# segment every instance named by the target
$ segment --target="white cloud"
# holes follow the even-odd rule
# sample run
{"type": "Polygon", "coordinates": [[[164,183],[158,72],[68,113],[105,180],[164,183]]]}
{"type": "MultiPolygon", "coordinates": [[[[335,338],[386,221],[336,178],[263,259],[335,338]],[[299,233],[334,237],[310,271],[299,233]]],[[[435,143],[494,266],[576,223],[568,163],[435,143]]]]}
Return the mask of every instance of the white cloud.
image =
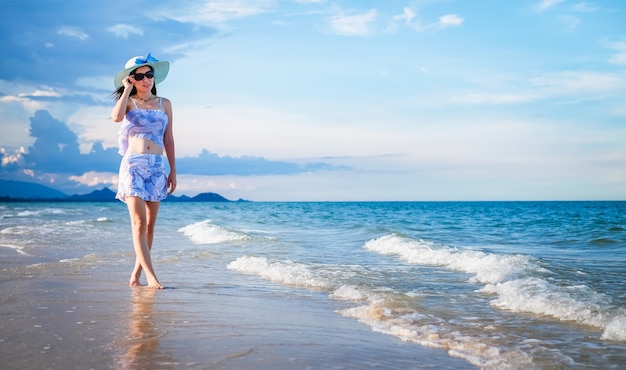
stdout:
{"type": "Polygon", "coordinates": [[[496,105],[526,103],[548,99],[568,97],[583,99],[596,96],[600,94],[619,94],[626,89],[626,73],[605,73],[589,71],[564,71],[559,73],[545,74],[521,80],[515,80],[509,81],[510,86],[515,84],[516,88],[514,92],[500,88],[501,91],[493,91],[494,87],[480,87],[475,91],[453,95],[448,101],[453,104],[476,105],[496,105]]]}
{"type": "Polygon", "coordinates": [[[617,51],[617,53],[612,56],[609,60],[609,63],[613,64],[622,65],[626,65],[626,42],[614,42],[609,45],[609,47],[617,51]]]}
{"type": "Polygon", "coordinates": [[[49,103],[41,101],[33,100],[29,98],[30,94],[22,93],[16,95],[10,95],[0,96],[0,103],[7,104],[15,104],[20,105],[25,112],[29,115],[31,115],[36,111],[40,109],[44,109],[48,107],[49,103]]]}
{"type": "Polygon", "coordinates": [[[8,152],[5,148],[0,148],[0,154],[2,154],[2,166],[5,166],[13,163],[23,165],[25,161],[23,155],[26,151],[25,151],[24,147],[20,147],[19,149],[15,150],[12,154],[8,152]]]}
{"type": "Polygon", "coordinates": [[[544,0],[538,5],[537,10],[540,12],[542,12],[556,5],[565,1],[567,0],[544,0]]]}
{"type": "Polygon", "coordinates": [[[614,55],[609,60],[609,62],[613,64],[626,65],[626,52],[622,52],[614,55]]]}
{"type": "MultiPolygon", "coordinates": [[[[18,107],[26,116],[26,118],[31,117],[38,110],[47,110],[57,118],[63,120],[76,109],[76,105],[63,102],[64,98],[90,94],[89,92],[81,91],[74,88],[67,90],[67,89],[40,84],[24,84],[8,83],[0,79],[0,89],[5,95],[0,97],[0,116],[6,117],[8,109],[18,107]]],[[[98,93],[91,95],[102,98],[102,94],[98,93]]],[[[26,126],[29,119],[26,119],[26,126]]],[[[89,86],[93,88],[93,84],[89,86]]]]}
{"type": "Polygon", "coordinates": [[[550,74],[530,79],[531,87],[540,88],[553,92],[561,94],[569,94],[585,92],[615,92],[626,89],[626,73],[606,73],[590,71],[565,71],[560,73],[550,74]]]}
{"type": "Polygon", "coordinates": [[[404,20],[407,24],[411,23],[412,19],[416,17],[416,14],[411,8],[405,7],[402,14],[393,16],[393,20],[400,21],[404,20]]]}
{"type": "Polygon", "coordinates": [[[531,94],[517,93],[468,93],[466,94],[454,97],[450,100],[454,103],[457,103],[473,105],[493,105],[508,104],[523,103],[535,100],[535,96],[531,94]]]}
{"type": "Polygon", "coordinates": [[[48,88],[44,90],[38,89],[33,92],[34,93],[26,94],[19,94],[23,96],[24,96],[28,95],[38,97],[59,97],[63,96],[57,91],[52,89],[52,88],[48,88]]]}
{"type": "Polygon", "coordinates": [[[395,29],[395,22],[402,21],[412,29],[419,32],[430,31],[435,31],[443,28],[457,26],[461,25],[465,19],[455,14],[448,14],[439,17],[437,21],[432,21],[428,23],[421,22],[417,17],[417,12],[411,8],[405,7],[402,14],[395,15],[392,19],[394,23],[390,29],[395,29]]]}
{"type": "Polygon", "coordinates": [[[91,171],[87,172],[80,176],[70,176],[69,179],[75,182],[92,187],[96,186],[105,185],[117,185],[118,181],[118,175],[113,173],[105,172],[99,172],[91,171]]]}
{"type": "Polygon", "coordinates": [[[276,0],[222,0],[204,1],[202,2],[193,0],[185,2],[177,2],[175,9],[168,5],[161,10],[162,16],[185,22],[204,23],[208,22],[215,23],[219,23],[235,19],[248,17],[259,14],[265,13],[276,7],[276,0]]]}
{"type": "Polygon", "coordinates": [[[458,26],[462,24],[464,20],[464,19],[454,14],[448,14],[450,15],[445,15],[440,17],[439,20],[440,25],[444,27],[453,26],[458,26]]]}
{"type": "Polygon", "coordinates": [[[236,200],[240,198],[247,198],[247,194],[252,194],[258,189],[259,185],[266,177],[272,178],[276,176],[213,176],[177,174],[178,184],[175,195],[179,195],[184,194],[189,196],[193,196],[203,192],[215,192],[231,200],[236,200]]]}
{"type": "Polygon", "coordinates": [[[63,27],[58,30],[58,34],[63,35],[70,37],[78,38],[79,40],[84,41],[88,39],[89,35],[78,28],[72,27],[63,27]]]}
{"type": "Polygon", "coordinates": [[[370,27],[371,23],[375,21],[377,17],[377,12],[374,8],[368,11],[369,12],[352,15],[338,15],[331,18],[330,23],[332,30],[337,34],[350,36],[367,35],[371,32],[370,27]]]}
{"type": "Polygon", "coordinates": [[[574,4],[571,8],[571,10],[575,12],[588,13],[594,12],[598,10],[598,7],[592,4],[586,3],[588,2],[579,2],[581,3],[574,4]]]}
{"type": "Polygon", "coordinates": [[[176,141],[186,145],[177,145],[177,154],[184,156],[196,155],[203,149],[208,149],[212,152],[227,154],[233,156],[261,156],[269,159],[292,160],[299,157],[318,157],[328,155],[345,155],[357,153],[377,152],[379,148],[385,151],[384,143],[393,141],[392,134],[375,130],[369,131],[366,127],[366,123],[361,122],[361,134],[354,137],[354,127],[330,124],[316,117],[293,113],[275,107],[235,104],[237,105],[217,105],[208,109],[202,107],[177,105],[175,115],[176,124],[175,133],[176,141]],[[197,127],[206,127],[208,121],[215,128],[210,130],[200,129],[197,127]],[[346,137],[350,137],[350,145],[346,145],[346,137]],[[385,136],[389,141],[382,140],[385,136]]]}
{"type": "Polygon", "coordinates": [[[119,129],[119,124],[114,123],[110,118],[110,107],[102,106],[92,106],[88,107],[82,107],[67,118],[67,125],[78,135],[80,146],[80,151],[83,155],[89,152],[95,142],[100,142],[105,149],[117,147],[117,133],[119,129]]]}
{"type": "Polygon", "coordinates": [[[610,112],[613,116],[624,118],[626,118],[626,101],[618,107],[612,109],[610,112]]]}
{"type": "Polygon", "coordinates": [[[118,24],[107,28],[107,32],[108,31],[114,34],[118,37],[122,37],[122,38],[126,39],[132,34],[139,35],[143,35],[143,30],[140,29],[134,26],[125,24],[118,24]]]}
{"type": "Polygon", "coordinates": [[[269,9],[274,7],[275,3],[272,1],[262,1],[226,0],[222,0],[220,1],[214,1],[206,2],[202,9],[202,14],[207,19],[215,21],[222,21],[226,20],[246,17],[266,12],[269,9]]]}
{"type": "Polygon", "coordinates": [[[575,30],[580,24],[581,22],[580,18],[577,17],[572,15],[560,15],[559,18],[567,27],[568,30],[571,31],[575,30]]]}

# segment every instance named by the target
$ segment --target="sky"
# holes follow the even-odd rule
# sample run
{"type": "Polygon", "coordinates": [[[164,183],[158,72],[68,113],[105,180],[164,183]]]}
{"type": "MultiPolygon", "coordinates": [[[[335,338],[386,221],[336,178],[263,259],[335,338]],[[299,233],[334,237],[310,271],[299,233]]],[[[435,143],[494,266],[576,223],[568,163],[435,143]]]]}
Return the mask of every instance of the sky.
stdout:
{"type": "Polygon", "coordinates": [[[0,128],[0,178],[40,183],[72,195],[109,187],[115,191],[120,157],[117,153],[117,124],[110,119],[114,78],[130,57],[149,54],[172,65],[167,79],[157,86],[159,94],[172,100],[178,184],[175,195],[215,192],[233,200],[280,201],[626,200],[626,2],[619,0],[586,1],[568,0],[377,0],[191,0],[163,1],[0,0],[0,128]]]}

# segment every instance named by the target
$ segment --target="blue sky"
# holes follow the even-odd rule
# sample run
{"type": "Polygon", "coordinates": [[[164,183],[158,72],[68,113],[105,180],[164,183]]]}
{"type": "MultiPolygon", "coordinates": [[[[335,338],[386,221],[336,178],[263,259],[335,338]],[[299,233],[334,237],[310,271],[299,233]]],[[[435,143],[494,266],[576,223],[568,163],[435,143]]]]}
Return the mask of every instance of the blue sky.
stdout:
{"type": "Polygon", "coordinates": [[[521,0],[327,1],[323,0],[117,1],[20,1],[3,1],[0,28],[0,116],[2,121],[0,178],[39,182],[70,194],[116,186],[119,159],[116,146],[118,125],[109,120],[114,76],[131,56],[148,54],[171,63],[169,78],[158,86],[158,93],[173,101],[178,167],[178,195],[213,191],[231,199],[243,198],[257,201],[410,200],[563,200],[626,199],[626,5],[623,1],[521,0]]]}

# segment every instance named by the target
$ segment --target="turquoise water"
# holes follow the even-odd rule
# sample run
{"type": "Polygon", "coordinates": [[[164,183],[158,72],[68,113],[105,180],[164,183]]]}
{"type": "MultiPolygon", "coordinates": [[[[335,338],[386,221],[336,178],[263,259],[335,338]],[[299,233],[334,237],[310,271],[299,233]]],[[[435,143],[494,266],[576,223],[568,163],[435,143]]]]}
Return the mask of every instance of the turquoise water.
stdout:
{"type": "MultiPolygon", "coordinates": [[[[232,276],[233,284],[278,288],[282,299],[289,299],[293,308],[312,299],[326,303],[331,314],[352,320],[374,335],[385,334],[411,346],[439,348],[477,368],[622,368],[626,363],[626,202],[482,202],[226,203],[165,203],[161,206],[153,252],[156,270],[162,283],[175,287],[208,283],[208,265],[222,266],[232,276]]],[[[45,269],[46,264],[126,264],[129,274],[132,267],[132,249],[126,209],[121,203],[6,203],[0,205],[0,247],[31,258],[28,263],[45,269]]],[[[1,264],[3,277],[23,273],[21,267],[1,264]]]]}

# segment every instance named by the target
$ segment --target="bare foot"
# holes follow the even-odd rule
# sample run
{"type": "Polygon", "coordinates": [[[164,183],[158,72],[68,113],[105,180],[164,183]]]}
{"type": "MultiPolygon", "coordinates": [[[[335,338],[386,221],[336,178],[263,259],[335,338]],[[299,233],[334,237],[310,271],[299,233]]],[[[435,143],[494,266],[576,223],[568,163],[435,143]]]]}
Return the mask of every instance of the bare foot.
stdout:
{"type": "Polygon", "coordinates": [[[138,270],[136,267],[135,269],[131,274],[129,282],[129,286],[133,287],[138,286],[143,286],[140,281],[141,275],[141,270],[138,270]]]}
{"type": "Polygon", "coordinates": [[[148,279],[148,287],[154,289],[165,289],[165,287],[160,284],[156,278],[154,280],[150,279],[148,279]]]}
{"type": "Polygon", "coordinates": [[[140,283],[139,280],[135,280],[131,279],[129,283],[130,288],[131,287],[142,286],[144,285],[140,283]]]}

